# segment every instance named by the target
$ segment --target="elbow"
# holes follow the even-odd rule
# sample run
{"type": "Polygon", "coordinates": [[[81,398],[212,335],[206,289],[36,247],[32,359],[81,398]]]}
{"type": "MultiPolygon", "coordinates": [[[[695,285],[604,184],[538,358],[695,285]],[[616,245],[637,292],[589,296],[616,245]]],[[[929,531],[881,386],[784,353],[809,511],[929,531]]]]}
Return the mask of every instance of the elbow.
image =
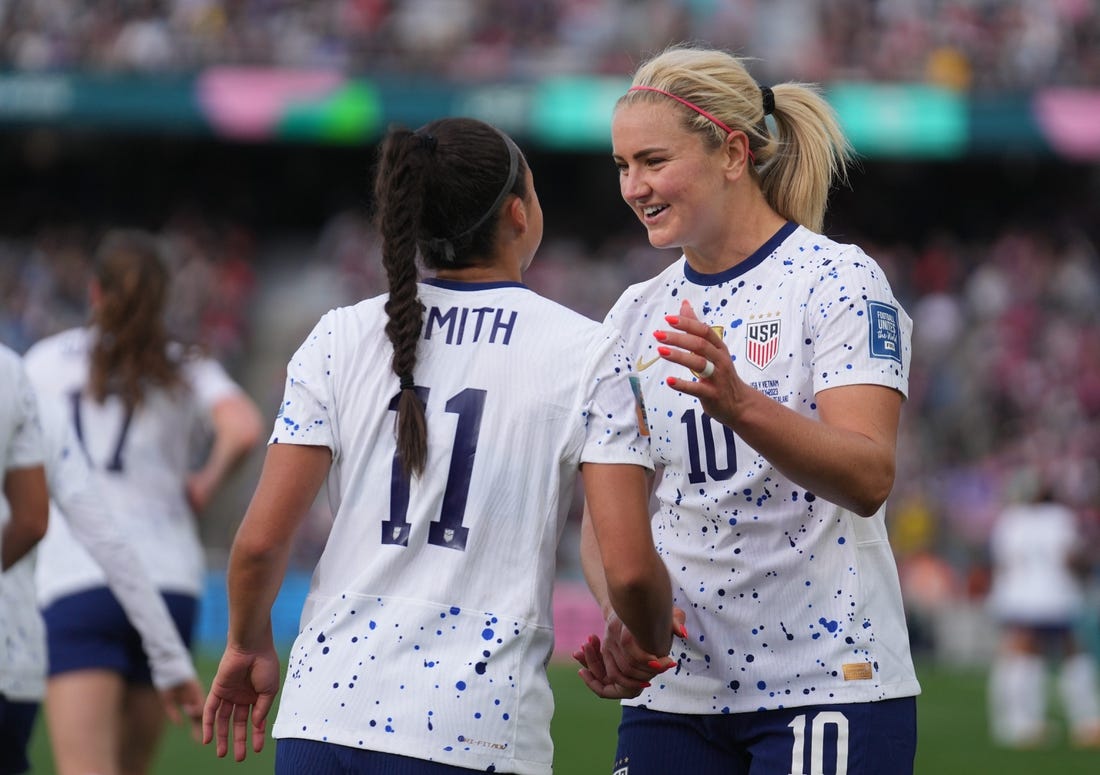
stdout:
{"type": "Polygon", "coordinates": [[[241,446],[247,450],[253,449],[261,442],[263,430],[261,415],[257,407],[250,403],[247,409],[241,412],[241,421],[238,430],[238,434],[241,446]]]}
{"type": "Polygon", "coordinates": [[[261,442],[263,433],[262,420],[259,410],[250,399],[240,398],[228,407],[224,415],[226,421],[222,423],[220,430],[230,442],[231,446],[241,454],[245,454],[253,449],[261,442]]]}
{"type": "Polygon", "coordinates": [[[36,519],[32,528],[32,532],[33,542],[36,544],[46,537],[48,526],[48,508],[43,511],[40,519],[36,519]]]}
{"type": "Polygon", "coordinates": [[[875,516],[881,510],[893,488],[895,477],[894,467],[892,461],[889,465],[884,467],[869,478],[863,481],[849,508],[860,517],[867,518],[875,516]]]}

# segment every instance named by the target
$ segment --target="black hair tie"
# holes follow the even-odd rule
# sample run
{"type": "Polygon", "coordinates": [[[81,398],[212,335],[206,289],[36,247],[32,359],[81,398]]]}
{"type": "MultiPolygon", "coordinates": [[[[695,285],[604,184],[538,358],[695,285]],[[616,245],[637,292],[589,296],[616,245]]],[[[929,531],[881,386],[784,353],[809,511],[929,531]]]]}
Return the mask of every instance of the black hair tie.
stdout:
{"type": "Polygon", "coordinates": [[[775,111],[775,100],[772,88],[765,86],[759,88],[762,96],[763,112],[765,116],[770,115],[775,111]]]}
{"type": "Polygon", "coordinates": [[[415,385],[413,376],[410,374],[400,375],[400,388],[402,391],[412,389],[414,389],[415,385]]]}
{"type": "Polygon", "coordinates": [[[418,142],[419,147],[433,154],[439,144],[436,137],[430,133],[415,132],[414,135],[418,142]]]}

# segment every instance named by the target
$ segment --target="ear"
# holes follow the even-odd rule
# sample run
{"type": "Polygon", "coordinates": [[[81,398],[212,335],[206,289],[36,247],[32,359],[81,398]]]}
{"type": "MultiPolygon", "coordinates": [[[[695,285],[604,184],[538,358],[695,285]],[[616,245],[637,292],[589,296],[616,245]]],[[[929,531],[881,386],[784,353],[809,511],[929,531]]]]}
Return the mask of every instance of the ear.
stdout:
{"type": "Polygon", "coordinates": [[[752,163],[749,153],[749,139],[745,131],[735,130],[729,134],[724,142],[723,147],[727,175],[734,179],[740,177],[752,163]]]}
{"type": "Polygon", "coordinates": [[[524,234],[528,227],[527,207],[521,198],[517,196],[512,196],[509,203],[506,208],[506,215],[507,221],[515,231],[517,236],[524,234]]]}

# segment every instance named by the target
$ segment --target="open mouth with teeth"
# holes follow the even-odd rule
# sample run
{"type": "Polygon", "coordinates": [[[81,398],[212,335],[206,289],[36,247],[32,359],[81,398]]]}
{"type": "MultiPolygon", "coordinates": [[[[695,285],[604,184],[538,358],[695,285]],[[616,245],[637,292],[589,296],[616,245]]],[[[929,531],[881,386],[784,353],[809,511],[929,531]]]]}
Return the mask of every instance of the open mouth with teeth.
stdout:
{"type": "Polygon", "coordinates": [[[665,210],[669,206],[665,205],[659,206],[650,206],[642,208],[642,213],[645,218],[650,218],[654,217],[665,210]]]}

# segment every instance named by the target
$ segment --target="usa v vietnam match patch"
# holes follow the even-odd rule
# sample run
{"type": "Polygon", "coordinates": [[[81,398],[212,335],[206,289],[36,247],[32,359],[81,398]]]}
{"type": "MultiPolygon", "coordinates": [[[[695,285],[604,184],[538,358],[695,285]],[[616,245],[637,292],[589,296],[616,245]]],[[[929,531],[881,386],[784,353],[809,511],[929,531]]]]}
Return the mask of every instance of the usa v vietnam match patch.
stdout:
{"type": "Polygon", "coordinates": [[[868,305],[870,329],[870,356],[876,358],[886,358],[895,360],[900,364],[902,360],[901,355],[900,330],[897,307],[877,301],[869,301],[868,305]]]}

